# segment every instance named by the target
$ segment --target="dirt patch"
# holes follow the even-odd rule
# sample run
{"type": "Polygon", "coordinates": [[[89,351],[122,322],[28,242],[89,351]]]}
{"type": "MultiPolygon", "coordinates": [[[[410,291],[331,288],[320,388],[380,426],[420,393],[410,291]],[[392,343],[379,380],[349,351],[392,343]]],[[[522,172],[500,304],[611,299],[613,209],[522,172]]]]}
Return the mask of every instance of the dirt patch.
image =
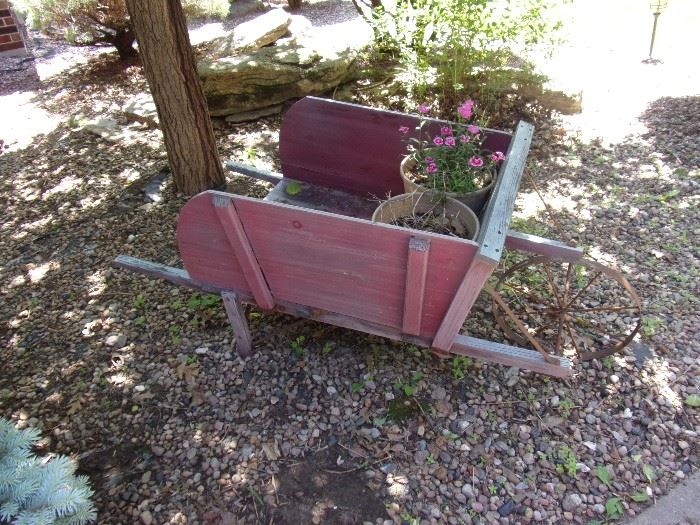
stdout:
{"type": "Polygon", "coordinates": [[[375,522],[377,518],[388,518],[384,505],[376,492],[368,487],[364,468],[350,466],[345,462],[338,466],[338,459],[348,454],[339,447],[335,446],[321,451],[297,463],[284,467],[280,473],[280,486],[277,494],[280,504],[269,511],[275,523],[291,525],[302,523],[317,523],[345,525],[361,524],[368,521],[375,522]]]}

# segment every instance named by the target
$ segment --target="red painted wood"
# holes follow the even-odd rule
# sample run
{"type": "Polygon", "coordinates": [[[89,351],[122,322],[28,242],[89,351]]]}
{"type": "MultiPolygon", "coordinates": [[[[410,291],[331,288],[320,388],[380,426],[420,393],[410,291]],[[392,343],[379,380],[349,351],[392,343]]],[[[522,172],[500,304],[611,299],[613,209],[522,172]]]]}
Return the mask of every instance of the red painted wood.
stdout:
{"type": "MultiPolygon", "coordinates": [[[[265,279],[275,299],[316,308],[399,329],[403,327],[403,313],[409,240],[414,231],[398,227],[265,201],[213,192],[206,192],[191,199],[182,211],[178,227],[178,240],[184,265],[192,277],[223,289],[252,291],[242,277],[240,263],[233,271],[230,267],[237,261],[232,250],[220,247],[227,239],[216,216],[210,213],[212,195],[221,195],[232,200],[265,279]],[[197,222],[197,228],[188,227],[187,221],[197,222]],[[206,227],[201,223],[207,217],[206,227]]],[[[421,331],[423,337],[433,337],[477,248],[474,242],[426,233],[420,237],[430,239],[431,247],[428,265],[421,331]]]]}
{"type": "MultiPolygon", "coordinates": [[[[310,183],[348,191],[363,196],[370,195],[383,198],[388,194],[394,195],[405,193],[399,173],[399,165],[406,152],[406,146],[398,129],[402,126],[408,126],[412,131],[420,121],[417,116],[313,97],[306,97],[293,105],[285,114],[280,131],[280,159],[284,176],[310,183]]],[[[485,145],[488,149],[506,151],[511,134],[488,130],[485,145]]],[[[432,132],[439,132],[440,120],[433,124],[432,132]]]]}
{"type": "Polygon", "coordinates": [[[422,317],[427,275],[430,245],[430,239],[422,239],[412,236],[409,241],[404,302],[403,321],[403,332],[412,335],[420,335],[420,329],[422,317]]]}
{"type": "Polygon", "coordinates": [[[471,308],[482,290],[484,284],[493,271],[496,265],[489,259],[475,256],[455,294],[447,312],[442,321],[431,346],[439,351],[450,351],[455,338],[461,329],[471,308]]]}
{"type": "Polygon", "coordinates": [[[224,291],[221,294],[226,312],[232,326],[237,352],[243,357],[248,357],[253,355],[252,342],[248,323],[246,319],[244,309],[237,295],[234,292],[224,291]]]}
{"type": "Polygon", "coordinates": [[[259,307],[271,310],[274,306],[274,300],[266,282],[237,212],[231,197],[224,194],[211,194],[211,200],[218,218],[219,224],[235,254],[249,288],[253,294],[259,307]]]}

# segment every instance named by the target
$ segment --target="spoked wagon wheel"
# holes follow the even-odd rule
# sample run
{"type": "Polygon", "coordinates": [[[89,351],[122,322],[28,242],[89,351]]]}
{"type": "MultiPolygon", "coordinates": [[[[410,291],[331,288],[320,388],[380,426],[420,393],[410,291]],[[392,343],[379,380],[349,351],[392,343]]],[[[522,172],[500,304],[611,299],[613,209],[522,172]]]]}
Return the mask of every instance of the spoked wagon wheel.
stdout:
{"type": "Polygon", "coordinates": [[[493,310],[496,321],[509,339],[522,346],[531,346],[528,339],[534,338],[548,354],[576,356],[583,361],[608,356],[621,350],[633,340],[641,325],[641,304],[638,294],[621,273],[594,261],[583,259],[576,262],[557,261],[541,255],[524,260],[507,269],[497,280],[494,289],[500,296],[501,305],[494,296],[493,310]],[[527,330],[529,337],[523,335],[522,330],[527,330]]]}

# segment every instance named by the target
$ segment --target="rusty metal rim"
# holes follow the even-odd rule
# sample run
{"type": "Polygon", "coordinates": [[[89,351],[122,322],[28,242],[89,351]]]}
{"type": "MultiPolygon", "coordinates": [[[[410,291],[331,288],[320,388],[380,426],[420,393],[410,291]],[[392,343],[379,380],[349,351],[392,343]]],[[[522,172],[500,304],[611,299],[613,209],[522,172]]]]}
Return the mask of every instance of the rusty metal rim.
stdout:
{"type": "MultiPolygon", "coordinates": [[[[564,305],[558,305],[561,310],[559,324],[561,330],[565,325],[580,359],[584,361],[609,356],[622,350],[630,343],[641,328],[642,314],[641,301],[636,291],[622,273],[598,262],[588,259],[582,259],[576,262],[559,261],[545,256],[535,256],[520,262],[511,267],[499,276],[494,288],[497,292],[508,277],[531,266],[542,265],[546,268],[548,263],[568,263],[566,282],[567,287],[572,267],[576,265],[582,265],[608,277],[623,287],[634,303],[628,309],[637,311],[638,319],[636,325],[633,330],[616,345],[599,351],[591,352],[580,352],[575,342],[574,331],[569,322],[563,319],[573,304],[598,277],[594,277],[574,297],[564,305]]],[[[496,301],[492,299],[492,309],[495,319],[507,338],[519,345],[529,345],[526,337],[512,329],[496,301]]],[[[554,300],[559,302],[559,298],[549,270],[546,270],[547,278],[556,296],[554,300]]],[[[558,333],[558,342],[561,338],[561,333],[558,333]]]]}

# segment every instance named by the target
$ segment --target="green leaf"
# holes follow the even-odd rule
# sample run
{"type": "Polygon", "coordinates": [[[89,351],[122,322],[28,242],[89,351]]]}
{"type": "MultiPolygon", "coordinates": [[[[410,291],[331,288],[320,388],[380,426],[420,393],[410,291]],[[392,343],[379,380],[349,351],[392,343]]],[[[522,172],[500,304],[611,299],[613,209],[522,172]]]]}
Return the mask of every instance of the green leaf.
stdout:
{"type": "Polygon", "coordinates": [[[656,477],[656,473],[654,469],[651,465],[646,464],[642,466],[642,470],[644,475],[650,483],[654,483],[652,482],[655,481],[656,477]]]}
{"type": "Polygon", "coordinates": [[[606,512],[611,519],[617,519],[621,517],[624,511],[624,507],[622,505],[622,499],[618,497],[614,497],[607,500],[605,506],[606,512]]]}
{"type": "Polygon", "coordinates": [[[700,395],[695,394],[691,394],[686,397],[684,401],[686,405],[695,408],[700,407],[700,395]]]}
{"type": "Polygon", "coordinates": [[[364,384],[360,382],[353,382],[351,385],[351,389],[353,393],[357,392],[363,388],[364,386],[364,384]]]}
{"type": "Polygon", "coordinates": [[[285,191],[287,194],[292,195],[296,195],[300,193],[302,189],[300,184],[296,181],[290,181],[286,186],[285,191]]]}
{"type": "Polygon", "coordinates": [[[633,501],[638,502],[645,502],[649,500],[649,495],[644,491],[637,491],[630,496],[633,501]]]}
{"type": "Polygon", "coordinates": [[[597,466],[595,470],[596,475],[606,486],[610,487],[611,483],[611,476],[609,470],[604,466],[597,466]]]}

